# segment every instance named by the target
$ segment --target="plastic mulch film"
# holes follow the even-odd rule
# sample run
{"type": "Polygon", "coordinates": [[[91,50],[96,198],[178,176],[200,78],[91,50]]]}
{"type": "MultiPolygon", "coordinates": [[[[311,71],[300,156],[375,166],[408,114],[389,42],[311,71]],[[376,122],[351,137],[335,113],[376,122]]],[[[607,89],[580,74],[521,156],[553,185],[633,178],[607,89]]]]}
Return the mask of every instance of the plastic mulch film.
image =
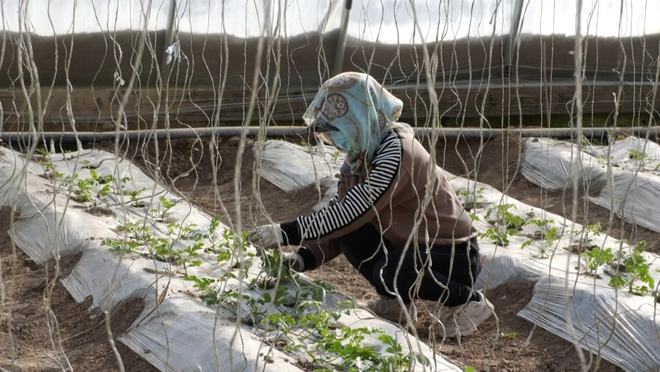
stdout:
{"type": "Polygon", "coordinates": [[[320,201],[313,209],[317,209],[328,202],[337,194],[337,180],[336,176],[343,162],[343,155],[336,148],[327,145],[321,146],[302,146],[279,140],[270,140],[265,142],[261,153],[261,165],[257,170],[260,176],[272,183],[283,191],[290,192],[317,185],[325,189],[324,195],[320,201]]]}
{"type": "Polygon", "coordinates": [[[606,165],[602,164],[596,157],[579,151],[577,147],[573,144],[552,139],[538,138],[531,138],[525,141],[523,158],[521,164],[521,171],[524,176],[533,183],[545,189],[556,191],[572,188],[573,180],[577,176],[579,185],[591,194],[599,192],[606,184],[606,165]]]}
{"type": "Polygon", "coordinates": [[[142,298],[144,305],[143,311],[119,340],[160,370],[169,371],[212,370],[300,370],[295,363],[309,359],[307,352],[322,354],[309,331],[293,325],[287,342],[305,346],[285,352],[274,346],[283,340],[278,328],[263,326],[270,314],[331,311],[337,315],[333,327],[356,329],[378,329],[380,333],[366,334],[363,340],[385,359],[391,349],[378,335],[385,335],[402,346],[402,355],[417,370],[426,369],[420,361],[430,362],[430,370],[458,370],[458,368],[430,350],[426,345],[414,342],[400,327],[377,318],[364,309],[346,305],[347,299],[324,288],[301,275],[275,286],[263,282],[264,270],[254,248],[245,241],[232,236],[227,227],[156,183],[128,161],[116,158],[113,154],[98,150],[59,154],[44,154],[35,161],[28,161],[19,153],[0,147],[0,204],[16,206],[16,220],[11,235],[17,246],[39,264],[75,252],[82,252],[81,258],[62,283],[78,303],[92,297],[91,309],[109,311],[128,301],[142,298]],[[313,304],[313,308],[288,308],[287,300],[313,304]],[[231,239],[241,247],[227,245],[231,239]]]}
{"type": "Polygon", "coordinates": [[[607,287],[607,283],[600,281],[595,284],[577,281],[573,278],[567,280],[555,277],[545,277],[536,283],[532,300],[518,315],[567,340],[577,340],[582,345],[589,345],[587,349],[601,352],[604,358],[629,371],[651,371],[660,369],[660,359],[658,329],[657,314],[654,318],[654,305],[640,297],[615,292],[607,287]],[[572,327],[568,325],[567,318],[573,321],[572,327]]]}
{"type": "MultiPolygon", "coordinates": [[[[616,262],[590,267],[586,257],[578,255],[575,251],[598,247],[623,257],[635,251],[632,247],[603,233],[596,228],[574,224],[567,219],[539,208],[533,207],[505,195],[491,186],[446,173],[447,177],[473,218],[475,226],[480,233],[479,245],[484,265],[475,287],[485,289],[494,288],[506,283],[536,282],[531,302],[518,315],[543,328],[594,353],[627,370],[658,370],[660,366],[660,350],[657,346],[660,339],[660,309],[656,310],[653,296],[648,294],[642,296],[628,293],[627,288],[614,289],[609,283],[612,277],[628,275],[620,272],[616,262]],[[502,214],[522,222],[519,231],[498,235],[498,228],[502,214]]],[[[649,264],[649,272],[657,284],[660,279],[660,262],[657,255],[644,252],[640,254],[649,264]]],[[[307,152],[291,152],[287,158],[287,162],[296,157],[309,157],[307,152]]],[[[594,172],[599,165],[592,158],[594,172]]],[[[560,145],[563,152],[571,146],[560,145]]],[[[567,181],[556,181],[564,186],[567,181]]],[[[299,174],[306,171],[299,168],[299,174]]]]}
{"type": "Polygon", "coordinates": [[[553,190],[568,189],[572,187],[574,177],[579,177],[579,185],[588,191],[590,201],[605,208],[612,210],[627,221],[655,231],[660,232],[660,216],[657,212],[660,208],[660,144],[633,137],[628,138],[614,142],[611,147],[605,146],[586,146],[584,152],[579,152],[576,145],[551,139],[528,139],[525,143],[525,148],[521,168],[522,174],[530,181],[546,189],[553,190]],[[611,175],[608,177],[608,159],[611,166],[611,175]]]}
{"type": "MultiPolygon", "coordinates": [[[[587,258],[573,253],[576,239],[570,235],[580,235],[584,252],[589,247],[609,248],[613,253],[630,254],[634,248],[601,232],[594,231],[539,208],[532,207],[504,195],[493,187],[480,183],[475,184],[457,176],[450,182],[461,196],[465,196],[465,190],[477,190],[482,207],[472,210],[473,215],[479,217],[475,224],[479,231],[484,232],[493,225],[489,223],[488,211],[498,206],[507,205],[512,213],[533,222],[524,226],[519,233],[508,237],[510,243],[504,247],[482,237],[479,243],[485,263],[477,282],[478,288],[493,288],[505,283],[518,282],[536,282],[531,301],[518,315],[567,340],[575,343],[588,350],[629,371],[656,370],[660,367],[660,310],[656,307],[654,296],[647,294],[642,296],[629,293],[627,288],[615,289],[609,283],[612,278],[620,274],[614,261],[611,265],[601,265],[591,272],[587,258]],[[555,238],[536,239],[539,221],[558,230],[555,238]]],[[[657,255],[645,252],[641,254],[650,265],[648,270],[656,284],[660,279],[660,262],[657,255]]]]}

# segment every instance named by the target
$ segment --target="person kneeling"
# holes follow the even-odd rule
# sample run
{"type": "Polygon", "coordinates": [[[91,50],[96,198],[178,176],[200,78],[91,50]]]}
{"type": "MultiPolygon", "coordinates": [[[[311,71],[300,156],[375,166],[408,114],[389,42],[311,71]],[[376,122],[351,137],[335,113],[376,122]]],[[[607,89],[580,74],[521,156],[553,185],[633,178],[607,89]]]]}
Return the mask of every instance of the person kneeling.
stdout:
{"type": "Polygon", "coordinates": [[[440,319],[443,323],[446,337],[466,336],[474,333],[480,323],[489,318],[495,309],[481,291],[472,288],[481,270],[476,232],[467,213],[440,168],[433,161],[430,155],[416,139],[410,126],[397,122],[403,104],[369,75],[349,71],[325,81],[303,117],[319,139],[347,154],[339,175],[338,194],[330,204],[316,212],[285,223],[256,227],[250,234],[251,241],[264,248],[298,245],[298,251],[283,255],[290,266],[300,272],[317,268],[341,254],[371,283],[381,298],[368,305],[379,316],[396,322],[404,320],[401,303],[407,305],[411,320],[416,318],[414,300],[426,300],[443,306],[440,319]]]}

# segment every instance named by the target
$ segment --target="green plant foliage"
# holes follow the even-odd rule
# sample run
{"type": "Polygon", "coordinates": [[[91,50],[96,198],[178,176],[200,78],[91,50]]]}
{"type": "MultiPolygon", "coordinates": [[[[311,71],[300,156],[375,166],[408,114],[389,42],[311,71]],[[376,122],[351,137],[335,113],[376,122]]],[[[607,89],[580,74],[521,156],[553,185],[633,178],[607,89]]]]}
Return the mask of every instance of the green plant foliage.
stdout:
{"type": "Polygon", "coordinates": [[[648,155],[645,153],[639,150],[635,149],[630,149],[628,152],[629,158],[636,161],[643,161],[648,158],[648,155]]]}
{"type": "MultiPolygon", "coordinates": [[[[266,251],[261,255],[264,279],[274,279],[280,285],[275,288],[258,284],[259,277],[250,279],[248,283],[249,292],[240,293],[235,289],[222,289],[229,280],[246,281],[253,256],[249,250],[248,231],[239,234],[229,229],[219,231],[221,224],[219,217],[213,217],[207,229],[201,230],[192,224],[168,223],[166,235],[157,234],[152,227],[157,217],[150,213],[152,220],[135,222],[129,221],[117,227],[118,238],[104,240],[101,244],[117,254],[140,254],[171,263],[184,269],[183,279],[190,282],[199,298],[209,306],[217,306],[233,314],[243,322],[276,335],[271,340],[276,347],[286,352],[305,355],[320,370],[356,370],[392,371],[407,370],[415,363],[430,366],[429,360],[416,352],[406,352],[394,338],[375,328],[353,328],[337,325],[342,312],[355,307],[354,303],[338,303],[334,311],[326,309],[324,303],[327,291],[332,287],[322,282],[311,282],[301,281],[297,274],[282,264],[282,258],[279,250],[266,251]],[[202,265],[202,252],[215,255],[217,263],[227,264],[225,273],[219,277],[207,277],[188,272],[188,268],[202,265]],[[367,339],[377,339],[385,345],[385,351],[375,349],[367,339]],[[255,289],[263,292],[260,297],[255,296],[255,289]]],[[[176,204],[172,201],[160,198],[162,216],[176,204]]]]}
{"type": "Polygon", "coordinates": [[[484,194],[485,188],[483,187],[479,187],[475,189],[466,188],[459,191],[458,195],[466,209],[467,210],[471,210],[478,207],[484,199],[483,192],[484,194]]]}
{"type": "Polygon", "coordinates": [[[610,248],[599,249],[601,248],[593,248],[592,250],[586,251],[582,253],[582,257],[585,261],[586,273],[592,276],[597,276],[597,271],[600,266],[610,264],[614,259],[614,255],[610,248]]]}
{"type": "Polygon", "coordinates": [[[597,248],[596,240],[597,236],[603,233],[602,226],[598,223],[594,224],[591,224],[586,227],[580,230],[576,230],[572,232],[572,240],[577,242],[577,247],[588,250],[593,248],[597,248]]]}
{"type": "Polygon", "coordinates": [[[506,246],[510,243],[509,236],[507,229],[499,226],[491,226],[478,236],[482,238],[488,239],[498,245],[502,246],[506,246]]]}
{"type": "Polygon", "coordinates": [[[186,275],[183,279],[193,282],[193,287],[197,289],[201,293],[201,297],[204,302],[208,305],[215,305],[219,303],[219,295],[214,286],[216,279],[205,277],[200,277],[193,275],[186,275]]]}
{"type": "Polygon", "coordinates": [[[36,151],[38,155],[35,158],[36,162],[41,165],[44,171],[44,177],[51,179],[60,179],[64,178],[64,174],[60,172],[57,172],[56,168],[50,157],[50,153],[47,149],[43,148],[38,148],[36,151]]]}
{"type": "MultiPolygon", "coordinates": [[[[538,245],[539,250],[537,258],[548,258],[547,251],[551,250],[560,237],[558,228],[554,225],[552,221],[547,219],[531,219],[526,223],[537,226],[540,230],[540,234],[543,241],[540,245],[539,243],[538,245]]],[[[521,245],[521,249],[527,248],[534,243],[535,239],[531,239],[526,241],[521,245]]]]}
{"type": "Polygon", "coordinates": [[[628,291],[633,294],[640,295],[645,295],[651,292],[655,286],[655,282],[653,278],[650,274],[650,267],[642,253],[646,250],[647,245],[646,241],[639,241],[633,248],[631,254],[624,258],[623,263],[625,267],[625,273],[616,273],[610,280],[609,285],[615,288],[622,288],[628,285],[628,291]],[[639,281],[642,285],[636,285],[639,281]]]}
{"type": "Polygon", "coordinates": [[[161,220],[164,220],[169,212],[176,204],[176,200],[172,199],[168,199],[167,197],[163,196],[162,195],[159,199],[159,206],[156,210],[157,214],[158,212],[157,218],[161,220]]]}
{"type": "Polygon", "coordinates": [[[508,230],[509,233],[513,233],[520,230],[525,223],[524,218],[511,212],[516,209],[514,205],[508,204],[501,204],[489,209],[486,215],[487,219],[495,219],[495,223],[504,227],[508,230]]]}

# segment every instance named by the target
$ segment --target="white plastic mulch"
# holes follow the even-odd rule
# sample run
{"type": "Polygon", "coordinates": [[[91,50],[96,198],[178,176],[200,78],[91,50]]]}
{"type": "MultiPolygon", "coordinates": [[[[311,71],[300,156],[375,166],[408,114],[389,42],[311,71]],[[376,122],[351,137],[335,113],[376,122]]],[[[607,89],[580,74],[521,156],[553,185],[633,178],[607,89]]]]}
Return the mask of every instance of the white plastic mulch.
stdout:
{"type": "MultiPolygon", "coordinates": [[[[485,238],[480,238],[481,253],[485,260],[484,268],[477,281],[477,288],[493,288],[505,283],[520,282],[536,282],[532,300],[518,315],[567,340],[573,342],[590,351],[629,371],[660,370],[660,312],[652,295],[639,296],[628,293],[625,289],[616,290],[609,285],[610,274],[616,274],[611,267],[600,267],[597,277],[585,275],[580,256],[565,249],[576,242],[573,234],[582,233],[585,227],[539,208],[533,207],[505,195],[493,187],[446,173],[458,195],[475,207],[471,212],[475,220],[474,225],[482,233],[492,226],[488,216],[497,206],[510,205],[509,210],[528,221],[533,219],[550,221],[557,229],[558,238],[548,247],[542,239],[532,239],[531,245],[525,246],[534,232],[534,226],[527,223],[520,232],[508,236],[509,244],[504,248],[485,238]],[[540,248],[545,248],[547,257],[541,259],[540,248]]],[[[565,157],[572,150],[563,143],[531,140],[527,142],[526,159],[523,170],[528,176],[533,168],[546,170],[553,157],[532,156],[530,151],[561,154],[565,157]],[[534,146],[538,150],[530,150],[530,143],[534,146]]],[[[261,176],[277,184],[287,179],[278,174],[294,159],[296,163],[324,161],[317,153],[289,146],[288,156],[272,162],[261,170],[261,176]]],[[[601,177],[601,164],[591,155],[582,154],[582,164],[579,175],[600,188],[605,182],[601,177]]],[[[591,244],[617,252],[630,252],[631,246],[601,233],[590,235],[591,244]]],[[[563,188],[572,181],[537,170],[534,175],[545,188],[563,188]]],[[[650,271],[656,282],[660,281],[660,262],[657,255],[644,252],[644,256],[650,264],[650,271]]],[[[559,174],[575,174],[572,163],[563,161],[550,166],[559,174]]],[[[282,142],[273,140],[265,144],[264,157],[268,156],[269,149],[286,147],[282,142]]],[[[311,184],[293,185],[290,180],[283,188],[288,190],[311,186],[311,184]]],[[[326,162],[333,170],[327,174],[337,173],[339,165],[326,162]]],[[[313,176],[307,168],[300,167],[298,173],[313,176]]],[[[627,146],[639,146],[639,142],[626,145],[620,152],[625,155],[627,146]]],[[[647,147],[650,158],[658,155],[647,147]]],[[[646,218],[659,218],[660,214],[656,212],[646,218]]],[[[660,196],[649,203],[660,203],[660,196]]]]}
{"type": "MultiPolygon", "coordinates": [[[[141,204],[132,204],[123,192],[111,193],[102,203],[108,215],[91,213],[87,205],[73,201],[61,182],[45,177],[43,165],[24,158],[20,153],[0,147],[0,204],[15,206],[17,218],[12,233],[15,244],[37,263],[43,263],[52,258],[82,251],[82,257],[69,276],[61,281],[78,303],[90,296],[93,300],[91,307],[110,311],[122,302],[136,297],[144,299],[144,310],[119,340],[160,370],[173,371],[300,370],[296,364],[299,354],[282,352],[265,341],[272,335],[262,329],[237,321],[237,312],[245,316],[243,306],[207,306],[188,280],[184,280],[182,268],[146,254],[118,255],[102,244],[103,239],[116,239],[122,234],[117,228],[129,221],[145,222],[155,238],[172,236],[167,224],[189,225],[200,231],[208,231],[212,218],[155,182],[127,160],[119,159],[110,153],[96,150],[61,154],[50,154],[50,160],[61,178],[77,174],[80,179],[88,179],[92,168],[100,176],[113,175],[113,187],[128,191],[139,191],[141,204]],[[161,196],[177,203],[170,209],[162,212],[161,196]],[[161,220],[147,217],[161,212],[168,217],[161,220]]],[[[262,299],[274,293],[274,289],[261,289],[250,284],[250,280],[262,274],[258,257],[244,261],[242,268],[247,270],[246,278],[233,279],[225,274],[241,270],[227,263],[217,263],[215,254],[199,251],[199,266],[187,268],[187,274],[200,277],[227,278],[221,281],[224,291],[232,290],[247,297],[262,299]]],[[[417,342],[399,327],[377,318],[367,311],[359,308],[345,311],[337,321],[338,326],[378,328],[399,342],[404,352],[410,351],[424,355],[431,363],[431,370],[460,370],[456,366],[431,351],[428,346],[417,342]]],[[[333,311],[343,297],[333,293],[322,291],[323,307],[333,311]]],[[[366,337],[365,342],[383,355],[387,355],[386,346],[379,339],[366,337]]],[[[174,249],[186,249],[191,243],[190,239],[182,238],[175,241],[174,249]]],[[[213,236],[220,241],[227,227],[221,224],[213,236]]],[[[248,246],[244,255],[254,256],[254,249],[248,246]]],[[[293,284],[289,283],[284,287],[291,292],[293,284]]],[[[415,369],[424,369],[420,363],[415,363],[415,369]]],[[[266,302],[261,309],[271,310],[266,302]]],[[[99,190],[100,185],[94,185],[94,193],[99,190]]],[[[308,280],[301,276],[300,280],[304,283],[308,280]]]]}
{"type": "Polygon", "coordinates": [[[616,141],[610,146],[585,146],[583,151],[579,150],[577,145],[565,141],[543,138],[531,138],[526,140],[521,167],[522,174],[533,183],[548,190],[561,190],[573,188],[573,179],[577,178],[579,187],[589,193],[589,200],[598,205],[611,210],[627,221],[660,233],[660,144],[635,137],[628,137],[622,140],[616,141]]]}

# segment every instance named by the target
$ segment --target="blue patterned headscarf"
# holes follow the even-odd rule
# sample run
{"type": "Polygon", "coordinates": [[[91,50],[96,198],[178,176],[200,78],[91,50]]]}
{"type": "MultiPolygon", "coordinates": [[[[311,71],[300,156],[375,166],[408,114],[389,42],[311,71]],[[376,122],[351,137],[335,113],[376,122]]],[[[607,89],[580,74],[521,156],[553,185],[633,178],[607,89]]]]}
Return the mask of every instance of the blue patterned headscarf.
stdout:
{"type": "Polygon", "coordinates": [[[304,120],[308,126],[313,126],[315,131],[323,131],[330,135],[336,147],[340,150],[347,153],[352,173],[356,175],[365,173],[364,165],[369,164],[373,158],[375,150],[384,138],[393,130],[411,127],[395,122],[400,116],[403,105],[401,101],[386,90],[372,77],[363,73],[347,72],[338,75],[326,81],[319,90],[314,99],[303,116],[304,120]]]}

